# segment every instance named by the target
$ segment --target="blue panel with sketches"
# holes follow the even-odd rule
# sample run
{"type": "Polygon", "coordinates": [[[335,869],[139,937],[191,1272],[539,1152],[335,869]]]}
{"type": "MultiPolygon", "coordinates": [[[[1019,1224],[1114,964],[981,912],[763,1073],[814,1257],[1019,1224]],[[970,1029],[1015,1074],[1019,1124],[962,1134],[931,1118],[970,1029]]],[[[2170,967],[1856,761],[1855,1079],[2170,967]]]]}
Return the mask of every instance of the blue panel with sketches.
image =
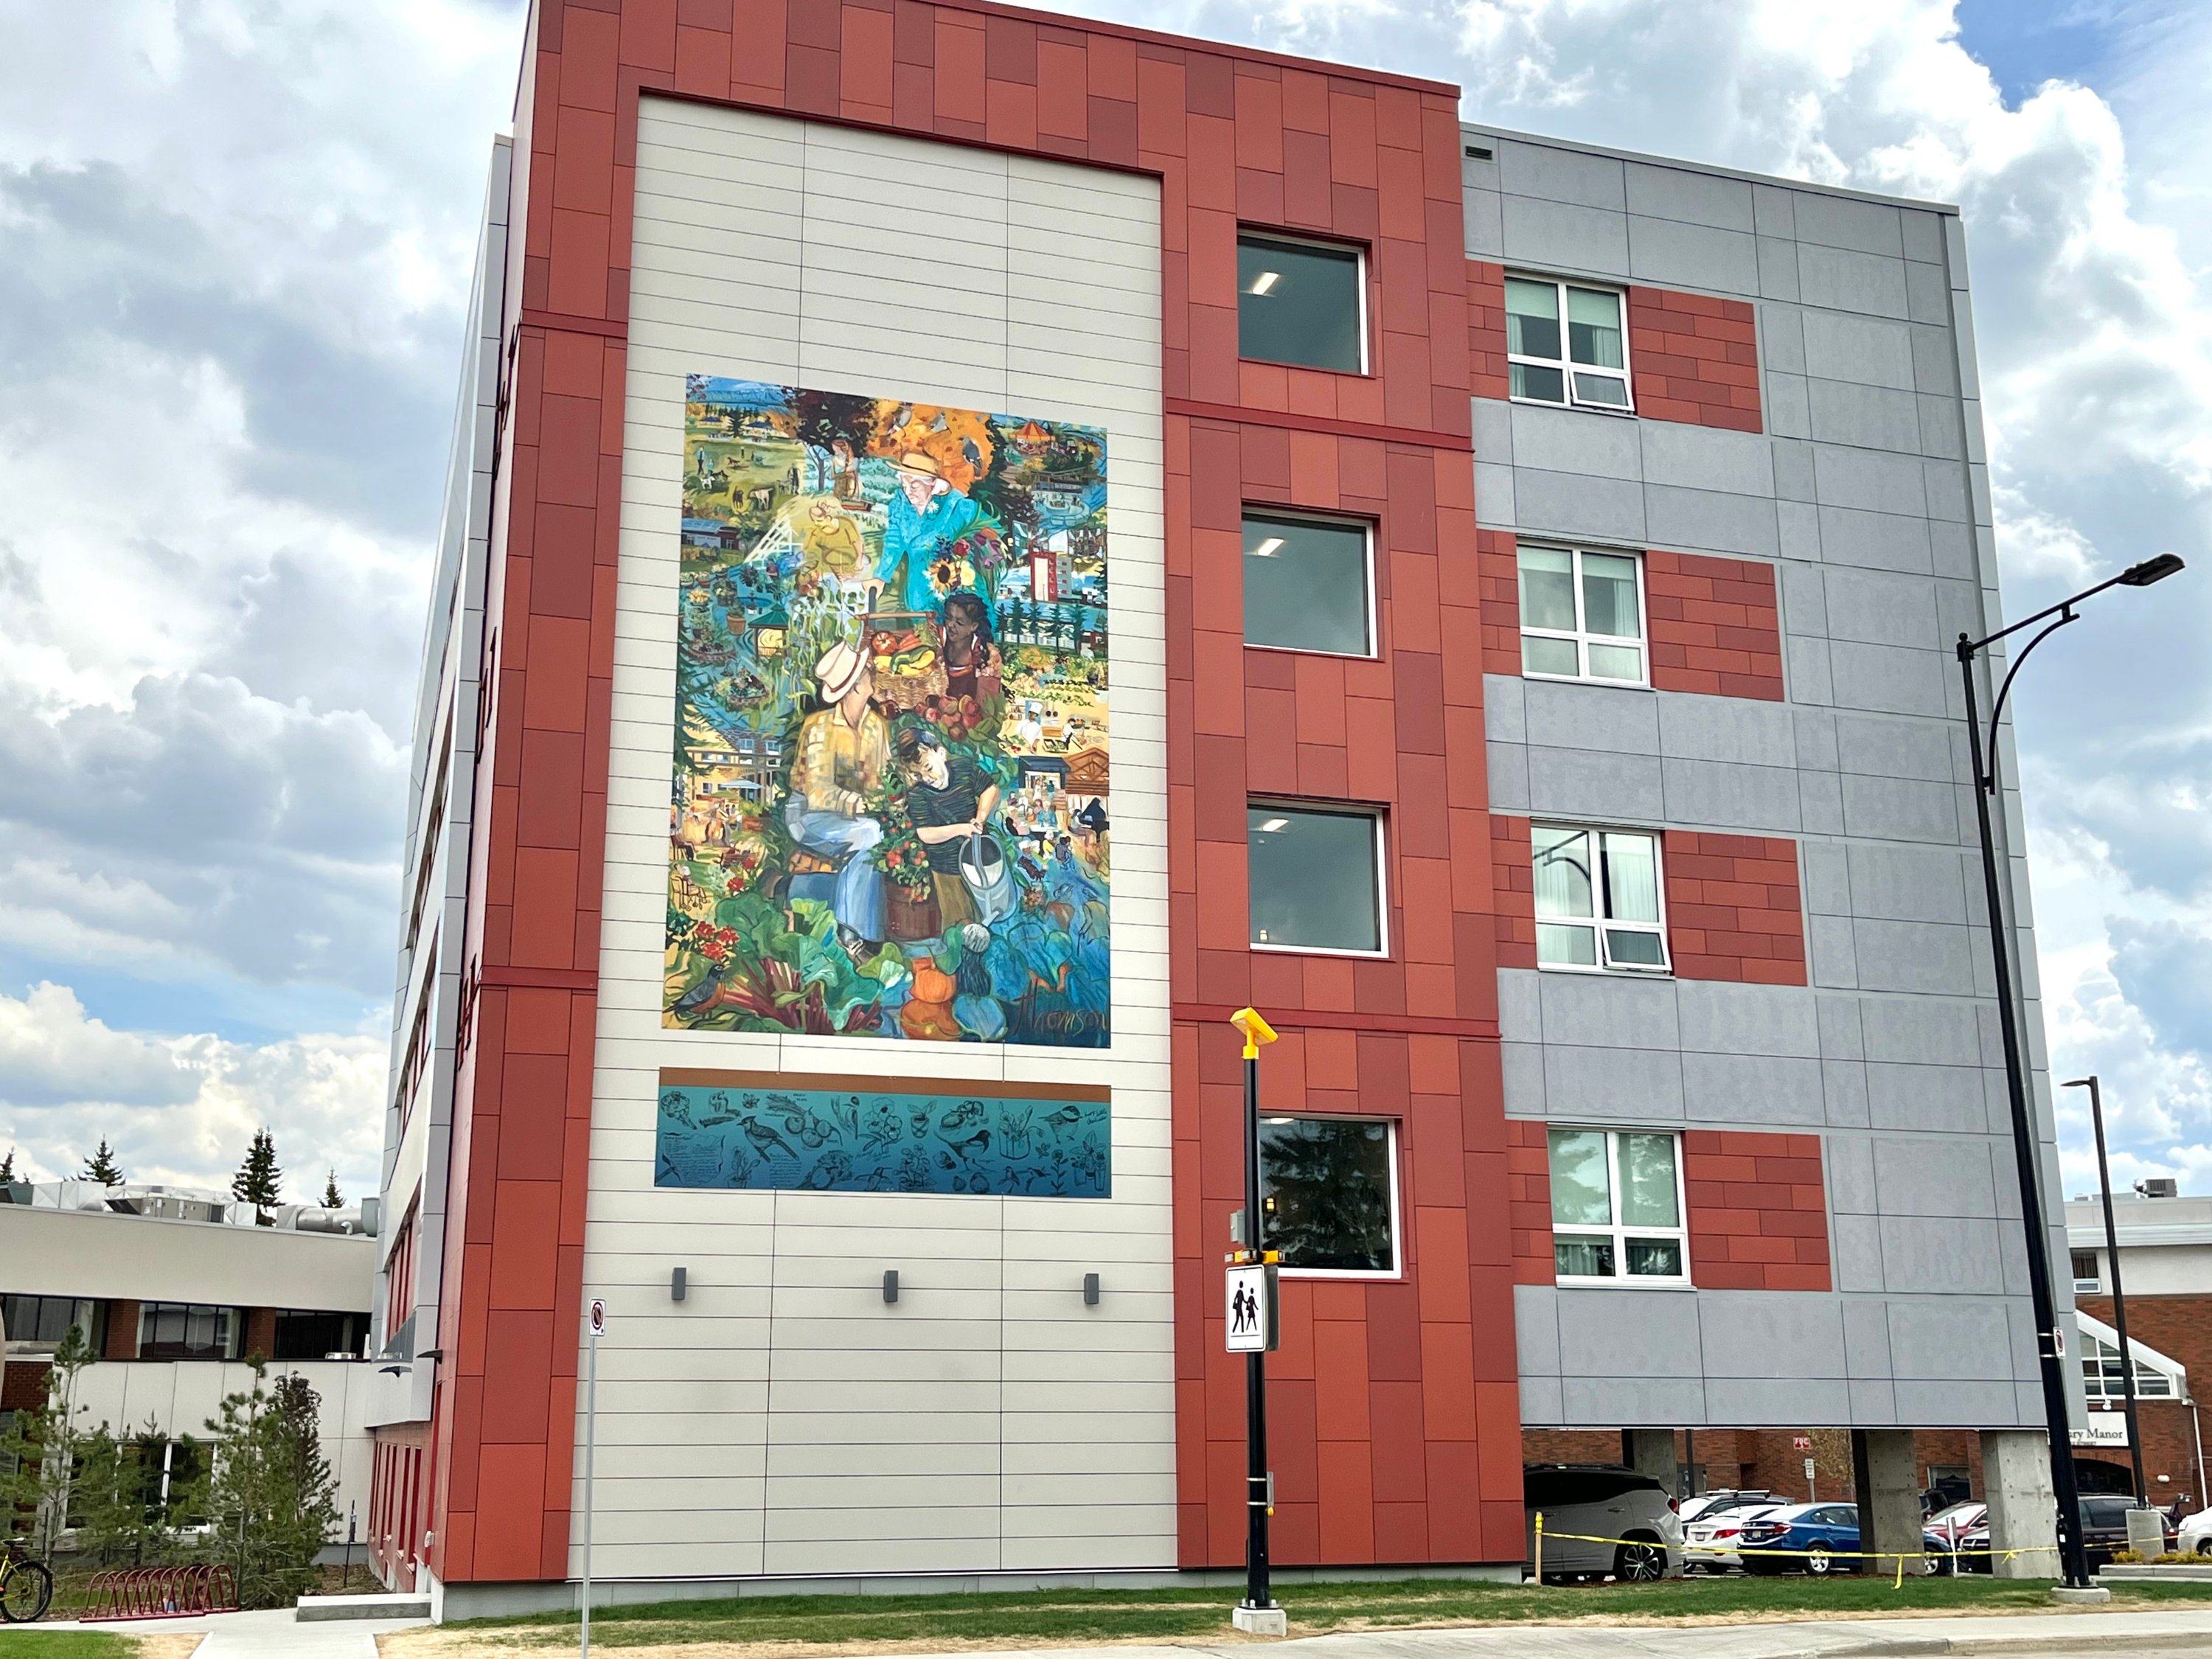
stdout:
{"type": "Polygon", "coordinates": [[[665,1188],[915,1193],[1104,1198],[1111,1195],[1110,1104],[1104,1101],[908,1094],[848,1091],[663,1085],[659,1092],[655,1185],[665,1188]]]}

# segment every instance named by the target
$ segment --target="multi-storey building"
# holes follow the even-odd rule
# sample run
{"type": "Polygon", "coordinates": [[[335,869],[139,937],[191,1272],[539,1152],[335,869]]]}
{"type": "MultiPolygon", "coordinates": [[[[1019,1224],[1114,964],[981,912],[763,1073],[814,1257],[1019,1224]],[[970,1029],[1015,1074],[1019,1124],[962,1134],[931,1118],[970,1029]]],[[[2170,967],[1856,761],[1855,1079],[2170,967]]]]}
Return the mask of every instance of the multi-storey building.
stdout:
{"type": "MultiPolygon", "coordinates": [[[[396,1373],[380,1423],[394,1577],[427,1572],[452,1610],[557,1599],[579,1571],[584,1310],[601,1303],[593,1575],[624,1595],[746,1581],[1142,1573],[1234,1567],[1244,1540],[1243,1409],[1216,1275],[1241,1193],[1239,1058],[1226,1016],[1249,1002],[1284,1034],[1261,1062],[1269,1237],[1286,1261],[1271,1395],[1277,1559],[1294,1566],[1518,1571],[1524,1432],[1607,1428],[1671,1466],[1675,1429],[1852,1428],[1882,1490],[1911,1491],[1913,1429],[1975,1430],[2007,1491],[2032,1486],[2043,1416],[1950,640],[1996,625],[1996,578],[1961,224],[1955,210],[1470,126],[1455,87],[962,0],[540,0],[531,18],[513,142],[494,162],[416,738],[415,860],[398,1005],[380,1341],[396,1373]]],[[[2034,961],[2016,797],[2001,815],[2022,961],[2034,961]]],[[[2055,1169],[2032,978],[2038,1149],[2055,1169]]]]}
{"type": "MultiPolygon", "coordinates": [[[[328,1555],[342,1560],[349,1536],[366,1546],[370,1505],[368,1309],[375,1263],[375,1200],[339,1210],[288,1203],[257,1210],[216,1190],[71,1181],[0,1185],[0,1419],[46,1405],[54,1392],[53,1356],[71,1326],[82,1330],[94,1358],[76,1374],[66,1398],[78,1431],[101,1426],[135,1441],[153,1493],[172,1504],[201,1463],[223,1398],[252,1387],[249,1360],[265,1361],[268,1375],[301,1376],[319,1396],[323,1450],[337,1478],[337,1526],[328,1555]]],[[[365,1565],[365,1547],[350,1558],[365,1565]]]]}

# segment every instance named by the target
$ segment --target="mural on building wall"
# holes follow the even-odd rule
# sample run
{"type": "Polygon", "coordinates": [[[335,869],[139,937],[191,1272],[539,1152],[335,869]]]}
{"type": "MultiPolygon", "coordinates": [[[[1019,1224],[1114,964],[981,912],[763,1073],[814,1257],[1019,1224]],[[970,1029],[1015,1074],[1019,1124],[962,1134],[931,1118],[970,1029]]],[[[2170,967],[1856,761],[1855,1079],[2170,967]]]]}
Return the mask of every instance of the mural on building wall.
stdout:
{"type": "Polygon", "coordinates": [[[888,1092],[871,1087],[790,1086],[836,1081],[769,1077],[696,1084],[663,1083],[659,1091],[655,1185],[662,1188],[964,1194],[1103,1198],[1111,1196],[1110,1107],[1105,1099],[888,1092]]]}
{"type": "Polygon", "coordinates": [[[1090,427],[694,374],[687,381],[664,1024],[678,1028],[1100,1047],[1109,1033],[1108,595],[1105,434],[1090,427]]]}

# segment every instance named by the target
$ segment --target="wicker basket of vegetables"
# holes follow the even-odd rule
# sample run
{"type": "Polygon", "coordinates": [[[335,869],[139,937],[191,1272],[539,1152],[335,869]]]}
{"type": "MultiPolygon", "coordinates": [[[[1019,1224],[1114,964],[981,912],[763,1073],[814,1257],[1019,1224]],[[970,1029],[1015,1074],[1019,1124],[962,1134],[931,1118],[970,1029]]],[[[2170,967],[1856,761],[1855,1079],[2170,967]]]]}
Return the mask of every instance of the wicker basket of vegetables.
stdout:
{"type": "Polygon", "coordinates": [[[878,697],[885,703],[908,713],[921,708],[932,697],[942,696],[947,687],[947,675],[941,656],[935,618],[925,612],[894,611],[870,612],[863,619],[862,643],[873,671],[878,697]]]}

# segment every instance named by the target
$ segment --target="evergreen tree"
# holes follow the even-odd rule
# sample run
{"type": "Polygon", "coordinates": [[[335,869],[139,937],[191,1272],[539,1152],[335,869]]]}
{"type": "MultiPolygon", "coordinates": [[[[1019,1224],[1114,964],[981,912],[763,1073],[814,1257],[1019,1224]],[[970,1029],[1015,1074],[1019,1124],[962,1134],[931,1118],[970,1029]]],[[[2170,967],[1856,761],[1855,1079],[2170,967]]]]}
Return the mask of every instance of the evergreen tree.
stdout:
{"type": "Polygon", "coordinates": [[[14,1163],[14,1148],[11,1145],[3,1158],[0,1157],[0,1183],[13,1182],[15,1179],[14,1163]]]}
{"type": "Polygon", "coordinates": [[[316,1582],[315,1554],[335,1527],[337,1479],[320,1448],[319,1398],[302,1376],[289,1374],[266,1387],[266,1364],[255,1360],[252,1389],[224,1398],[219,1417],[206,1425],[219,1443],[204,1486],[189,1502],[210,1523],[205,1552],[210,1560],[228,1563],[236,1572],[241,1604],[246,1607],[288,1607],[316,1582]]]}
{"type": "Polygon", "coordinates": [[[76,1403],[79,1375],[95,1358],[82,1326],[72,1324],[64,1334],[45,1381],[45,1393],[40,1405],[16,1410],[0,1438],[0,1534],[15,1535],[26,1523],[36,1555],[49,1556],[67,1516],[73,1474],[86,1438],[75,1422],[87,1410],[76,1403]]]}
{"type": "Polygon", "coordinates": [[[173,1559],[178,1539],[162,1495],[162,1463],[167,1439],[150,1419],[141,1431],[118,1436],[103,1422],[81,1440],[70,1519],[82,1559],[103,1566],[162,1565],[173,1559]]]}
{"type": "Polygon", "coordinates": [[[255,1206],[255,1224],[266,1227],[274,1224],[266,1209],[281,1202],[282,1171],[277,1164],[271,1130],[265,1127],[254,1135],[241,1169],[234,1177],[230,1189],[237,1201],[255,1206]]]}
{"type": "Polygon", "coordinates": [[[108,1142],[102,1137],[94,1153],[86,1160],[82,1178],[95,1182],[111,1188],[124,1184],[124,1172],[117,1163],[108,1142]]]}
{"type": "Polygon", "coordinates": [[[334,1169],[329,1174],[322,1201],[323,1208],[336,1209],[343,1207],[343,1200],[336,1182],[334,1169]]]}

